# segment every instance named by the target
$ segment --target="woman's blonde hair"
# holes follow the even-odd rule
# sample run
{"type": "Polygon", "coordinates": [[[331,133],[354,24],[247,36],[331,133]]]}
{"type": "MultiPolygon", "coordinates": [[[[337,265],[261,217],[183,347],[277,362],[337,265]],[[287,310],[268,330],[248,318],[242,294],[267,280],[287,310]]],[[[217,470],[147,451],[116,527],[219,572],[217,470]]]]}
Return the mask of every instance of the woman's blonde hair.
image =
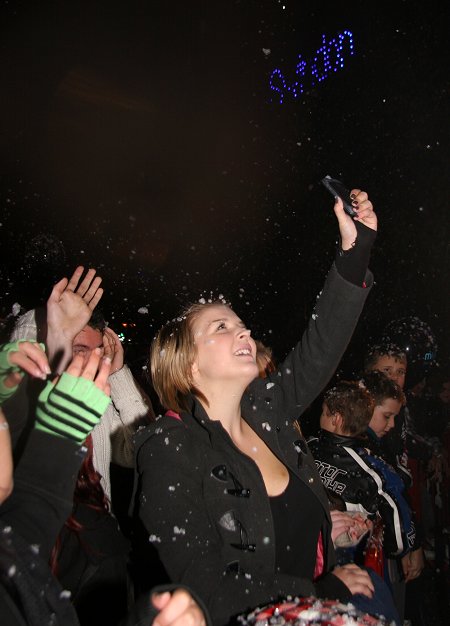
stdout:
{"type": "Polygon", "coordinates": [[[178,412],[189,409],[188,396],[192,392],[207,403],[206,399],[202,393],[194,387],[192,376],[192,367],[197,351],[193,330],[193,324],[198,315],[207,308],[214,306],[224,306],[231,308],[229,304],[221,300],[190,304],[177,318],[166,323],[158,332],[153,341],[150,354],[150,366],[153,386],[163,407],[178,412]]]}

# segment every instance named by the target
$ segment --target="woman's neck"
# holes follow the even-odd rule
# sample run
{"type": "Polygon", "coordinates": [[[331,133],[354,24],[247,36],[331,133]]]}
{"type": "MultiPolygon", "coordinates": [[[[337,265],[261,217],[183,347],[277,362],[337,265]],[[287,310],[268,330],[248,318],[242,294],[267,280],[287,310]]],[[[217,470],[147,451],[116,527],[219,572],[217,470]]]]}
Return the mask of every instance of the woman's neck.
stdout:
{"type": "Polygon", "coordinates": [[[219,389],[200,390],[207,400],[208,404],[200,398],[198,398],[207,413],[210,419],[216,421],[220,421],[225,430],[231,435],[240,431],[241,427],[241,402],[243,391],[235,387],[225,388],[222,384],[219,389]]]}

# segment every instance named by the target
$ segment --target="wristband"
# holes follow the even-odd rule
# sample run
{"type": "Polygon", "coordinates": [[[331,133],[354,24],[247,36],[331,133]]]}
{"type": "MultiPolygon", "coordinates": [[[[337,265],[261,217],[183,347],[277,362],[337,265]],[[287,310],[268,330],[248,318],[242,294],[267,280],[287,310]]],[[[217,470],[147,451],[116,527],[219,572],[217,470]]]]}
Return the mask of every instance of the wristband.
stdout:
{"type": "MultiPolygon", "coordinates": [[[[26,341],[30,341],[30,343],[36,343],[35,341],[22,339],[11,343],[7,343],[0,346],[0,405],[15,393],[18,387],[18,383],[12,387],[8,387],[4,384],[6,377],[12,373],[22,371],[20,367],[10,363],[9,356],[11,353],[19,351],[19,344],[26,341]]],[[[45,350],[44,343],[39,345],[45,350]]]]}
{"type": "Polygon", "coordinates": [[[110,398],[94,384],[92,380],[73,376],[65,371],[55,386],[49,382],[41,393],[38,399],[35,428],[42,430],[54,435],[70,439],[81,444],[99,422],[110,402],[110,398]]]}

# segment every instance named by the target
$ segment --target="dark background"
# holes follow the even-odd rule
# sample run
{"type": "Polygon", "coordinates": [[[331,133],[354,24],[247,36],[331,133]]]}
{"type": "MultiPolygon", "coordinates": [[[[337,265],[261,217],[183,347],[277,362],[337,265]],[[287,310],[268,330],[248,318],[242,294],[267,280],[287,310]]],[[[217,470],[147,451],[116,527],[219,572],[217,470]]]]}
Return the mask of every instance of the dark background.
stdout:
{"type": "Polygon", "coordinates": [[[442,361],[448,358],[449,277],[448,273],[449,51],[446,3],[393,0],[384,2],[205,0],[93,2],[2,2],[0,12],[0,143],[1,271],[0,316],[9,319],[15,301],[27,309],[44,300],[51,284],[79,264],[97,267],[107,289],[101,306],[114,329],[125,333],[130,359],[144,359],[154,331],[188,301],[222,293],[251,328],[281,358],[301,334],[333,256],[337,234],[331,198],[318,182],[326,173],[343,179],[348,186],[367,189],[380,218],[380,229],[371,264],[377,280],[342,366],[347,373],[358,371],[365,346],[379,336],[388,321],[415,315],[433,331],[442,361]],[[346,29],[353,33],[354,56],[345,55],[345,67],[314,86],[306,76],[304,93],[295,100],[289,93],[282,104],[269,87],[269,74],[277,67],[292,84],[298,54],[310,64],[326,35],[327,41],[346,29]]]}

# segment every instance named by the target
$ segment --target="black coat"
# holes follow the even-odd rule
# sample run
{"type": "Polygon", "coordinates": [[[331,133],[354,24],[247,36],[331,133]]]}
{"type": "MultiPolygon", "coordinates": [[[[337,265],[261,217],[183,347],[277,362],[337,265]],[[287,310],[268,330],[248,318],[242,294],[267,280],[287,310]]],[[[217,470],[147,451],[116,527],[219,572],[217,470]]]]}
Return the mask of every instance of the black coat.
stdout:
{"type": "Polygon", "coordinates": [[[318,437],[308,441],[311,452],[315,459],[322,481],[326,488],[340,496],[345,502],[348,510],[358,510],[370,515],[379,512],[383,522],[383,544],[385,555],[391,558],[404,554],[414,547],[415,529],[410,508],[405,498],[404,483],[392,467],[380,457],[373,454],[368,448],[368,439],[335,434],[325,430],[321,430],[318,437]]]}
{"type": "MultiPolygon", "coordinates": [[[[209,608],[214,624],[225,624],[237,613],[284,594],[319,595],[319,588],[310,580],[277,573],[274,529],[269,499],[258,466],[237,449],[220,422],[211,420],[197,400],[192,398],[191,411],[182,414],[182,421],[166,416],[139,432],[136,441],[137,466],[139,481],[138,512],[172,580],[186,584],[196,591],[209,608]]],[[[241,405],[242,416],[275,454],[312,492],[323,508],[322,532],[327,571],[335,564],[330,532],[331,523],[327,498],[312,457],[305,446],[304,439],[292,424],[324,388],[337,367],[355,327],[368,291],[344,280],[333,266],[301,342],[293,349],[279,369],[267,378],[253,381],[244,395],[241,405]]],[[[333,586],[335,593],[331,596],[348,599],[348,590],[335,576],[329,576],[328,591],[333,586]]]]}

